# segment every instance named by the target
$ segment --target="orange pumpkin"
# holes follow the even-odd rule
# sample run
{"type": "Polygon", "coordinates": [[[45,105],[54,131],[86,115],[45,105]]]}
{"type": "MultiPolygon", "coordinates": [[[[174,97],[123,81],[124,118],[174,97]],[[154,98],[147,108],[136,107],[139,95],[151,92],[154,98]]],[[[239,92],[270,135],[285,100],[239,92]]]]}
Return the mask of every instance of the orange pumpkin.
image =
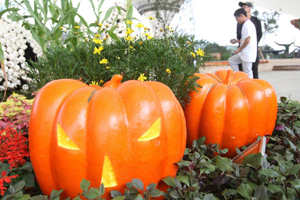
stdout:
{"type": "Polygon", "coordinates": [[[157,183],[166,176],[175,176],[178,168],[174,163],[178,162],[182,157],[185,149],[186,141],[186,125],[182,108],[172,92],[166,85],[158,82],[144,82],[133,80],[120,84],[122,76],[116,74],[106,87],[96,89],[77,80],[63,79],[50,82],[40,90],[35,99],[31,114],[29,132],[30,155],[36,176],[43,193],[49,195],[53,189],[64,189],[63,198],[70,197],[74,198],[81,191],[80,184],[83,178],[91,181],[91,187],[99,187],[102,182],[105,187],[105,198],[110,199],[109,191],[113,190],[124,191],[126,183],[135,178],[142,180],[144,184],[157,183]]]}
{"type": "Polygon", "coordinates": [[[219,70],[214,74],[210,73],[204,74],[194,74],[198,77],[197,82],[199,85],[198,91],[193,91],[190,93],[191,101],[184,109],[187,125],[187,146],[191,147],[194,140],[204,136],[206,137],[206,144],[215,143],[220,144],[220,148],[229,150],[226,156],[231,157],[236,156],[236,148],[255,142],[258,136],[271,135],[274,129],[277,113],[277,100],[275,92],[272,86],[267,81],[256,79],[251,79],[243,72],[234,72],[231,70],[219,70]]]}

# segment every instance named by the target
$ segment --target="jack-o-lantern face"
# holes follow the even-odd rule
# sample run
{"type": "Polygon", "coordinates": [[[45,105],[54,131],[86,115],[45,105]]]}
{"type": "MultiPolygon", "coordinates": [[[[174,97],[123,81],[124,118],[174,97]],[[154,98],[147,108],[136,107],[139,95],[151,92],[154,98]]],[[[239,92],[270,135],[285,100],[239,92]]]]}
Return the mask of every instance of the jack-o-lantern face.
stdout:
{"type": "Polygon", "coordinates": [[[64,189],[63,197],[74,197],[81,192],[80,183],[83,178],[91,181],[91,187],[99,187],[102,182],[106,188],[104,198],[110,199],[109,191],[114,190],[124,191],[126,183],[135,178],[141,179],[145,185],[152,183],[158,183],[163,177],[176,175],[177,167],[173,164],[180,160],[184,152],[186,139],[185,119],[180,105],[169,88],[161,83],[155,82],[130,81],[116,84],[116,80],[122,81],[119,76],[111,81],[105,87],[95,91],[95,89],[75,80],[60,80],[51,82],[41,89],[35,100],[31,115],[29,132],[31,159],[38,180],[44,194],[50,194],[53,189],[64,189]]]}
{"type": "MultiPolygon", "coordinates": [[[[117,182],[115,174],[110,158],[106,155],[105,154],[104,159],[101,183],[103,183],[106,189],[107,188],[117,186],[117,182]]],[[[70,138],[59,124],[57,124],[57,143],[58,147],[59,147],[70,150],[80,150],[79,148],[71,138],[70,140],[70,138]]],[[[138,140],[139,141],[148,141],[156,138],[159,137],[160,133],[161,125],[161,118],[158,118],[152,125],[138,140]]]]}

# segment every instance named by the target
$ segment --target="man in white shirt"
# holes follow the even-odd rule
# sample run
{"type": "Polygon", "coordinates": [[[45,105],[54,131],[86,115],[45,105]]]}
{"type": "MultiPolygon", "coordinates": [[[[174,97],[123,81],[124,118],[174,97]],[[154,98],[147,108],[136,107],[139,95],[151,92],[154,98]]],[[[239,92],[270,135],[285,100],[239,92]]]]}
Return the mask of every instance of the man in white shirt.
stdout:
{"type": "Polygon", "coordinates": [[[247,18],[247,14],[245,10],[242,8],[239,9],[234,12],[234,15],[238,23],[243,25],[241,33],[241,44],[239,48],[235,51],[235,55],[229,58],[228,62],[231,67],[234,71],[240,71],[238,66],[241,62],[242,63],[243,71],[251,78],[253,78],[252,63],[255,62],[257,55],[257,39],[255,25],[247,18]]]}

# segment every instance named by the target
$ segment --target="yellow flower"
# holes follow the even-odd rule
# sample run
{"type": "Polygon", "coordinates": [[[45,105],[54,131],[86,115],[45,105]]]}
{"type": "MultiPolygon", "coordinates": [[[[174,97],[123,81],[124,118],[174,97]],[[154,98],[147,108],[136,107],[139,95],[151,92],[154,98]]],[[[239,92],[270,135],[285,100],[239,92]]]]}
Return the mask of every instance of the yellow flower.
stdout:
{"type": "Polygon", "coordinates": [[[105,25],[106,28],[110,27],[108,26],[110,25],[105,25]]]}
{"type": "Polygon", "coordinates": [[[128,19],[126,23],[132,25],[133,23],[133,22],[129,20],[128,19]]]}
{"type": "Polygon", "coordinates": [[[88,40],[88,38],[85,38],[84,41],[87,42],[88,40]]]}
{"type": "Polygon", "coordinates": [[[107,64],[108,62],[108,60],[106,59],[102,59],[100,62],[100,64],[107,64]]]}
{"type": "Polygon", "coordinates": [[[124,38],[126,39],[125,40],[129,41],[133,40],[133,37],[129,36],[124,38]]]}
{"type": "Polygon", "coordinates": [[[200,47],[196,52],[199,56],[204,57],[205,53],[200,47]]]}
{"type": "Polygon", "coordinates": [[[119,55],[117,58],[118,59],[120,59],[119,55]]]}
{"type": "Polygon", "coordinates": [[[102,23],[99,23],[98,26],[101,27],[102,25],[102,23]]]}
{"type": "Polygon", "coordinates": [[[190,45],[192,43],[188,41],[187,40],[187,44],[190,45]]]}
{"type": "Polygon", "coordinates": [[[133,32],[134,32],[131,28],[127,28],[126,34],[129,35],[133,32]]]}
{"type": "Polygon", "coordinates": [[[148,36],[147,38],[150,40],[151,39],[153,39],[153,36],[148,36]]]}
{"type": "Polygon", "coordinates": [[[79,26],[75,26],[76,30],[77,29],[81,28],[79,26]]]}
{"type": "Polygon", "coordinates": [[[133,49],[133,46],[130,46],[131,49],[133,49]]]}
{"type": "Polygon", "coordinates": [[[100,80],[100,84],[104,83],[104,81],[102,80],[100,80]]]}
{"type": "Polygon", "coordinates": [[[101,36],[99,34],[95,34],[95,37],[100,38],[101,36]]]}
{"type": "Polygon", "coordinates": [[[102,40],[95,38],[94,37],[92,41],[97,44],[101,44],[100,45],[102,44],[102,40]]]}
{"type": "Polygon", "coordinates": [[[195,53],[191,52],[190,53],[195,59],[195,53]]]}
{"type": "Polygon", "coordinates": [[[137,26],[136,24],[136,27],[141,28],[145,25],[142,24],[140,22],[137,26]]]}
{"type": "Polygon", "coordinates": [[[170,69],[166,69],[166,71],[169,75],[171,72],[171,70],[170,69]]]}
{"type": "Polygon", "coordinates": [[[147,38],[149,35],[149,33],[143,33],[143,36],[144,34],[147,38]]]}
{"type": "Polygon", "coordinates": [[[95,47],[94,50],[94,54],[97,54],[98,53],[99,55],[104,48],[103,47],[103,46],[98,47],[100,48],[95,47]]]}
{"type": "Polygon", "coordinates": [[[163,32],[163,29],[160,29],[160,32],[163,32]]]}
{"type": "Polygon", "coordinates": [[[156,19],[153,17],[147,17],[151,20],[156,19]]]}
{"type": "Polygon", "coordinates": [[[94,85],[98,85],[98,82],[94,81],[93,80],[91,84],[89,84],[90,86],[94,85]]]}
{"type": "Polygon", "coordinates": [[[147,79],[148,78],[144,76],[144,72],[142,75],[141,73],[138,79],[139,81],[143,81],[147,79]]]}
{"type": "Polygon", "coordinates": [[[138,43],[141,45],[144,43],[141,41],[138,43]]]}
{"type": "Polygon", "coordinates": [[[108,67],[107,65],[106,69],[110,69],[109,65],[108,67]]]}
{"type": "Polygon", "coordinates": [[[60,30],[64,29],[62,28],[64,27],[60,27],[60,30]]]}

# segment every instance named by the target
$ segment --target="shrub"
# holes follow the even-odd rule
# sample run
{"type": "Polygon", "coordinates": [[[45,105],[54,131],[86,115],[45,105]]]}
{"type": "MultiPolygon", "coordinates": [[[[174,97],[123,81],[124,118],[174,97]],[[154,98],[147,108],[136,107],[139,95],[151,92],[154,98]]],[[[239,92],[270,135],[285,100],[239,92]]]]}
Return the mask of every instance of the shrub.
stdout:
{"type": "Polygon", "coordinates": [[[145,35],[140,38],[133,40],[133,37],[129,36],[113,43],[109,43],[96,37],[90,42],[83,42],[71,49],[65,48],[60,46],[49,49],[45,54],[45,58],[40,59],[38,63],[33,63],[31,77],[37,80],[37,90],[48,82],[53,80],[65,78],[79,79],[89,84],[97,84],[101,85],[105,82],[111,79],[114,74],[123,74],[123,81],[134,79],[159,81],[169,86],[181,103],[189,99],[187,92],[195,87],[194,78],[190,78],[197,69],[194,64],[194,59],[199,67],[203,66],[206,57],[201,49],[196,50],[195,46],[197,43],[192,36],[172,34],[166,37],[158,39],[149,36],[145,30],[145,35]]]}
{"type": "Polygon", "coordinates": [[[26,133],[28,132],[31,107],[33,103],[33,99],[29,100],[25,96],[17,94],[13,93],[15,94],[13,94],[7,98],[6,102],[4,102],[0,103],[0,131],[8,126],[13,129],[25,132],[26,133]]]}

